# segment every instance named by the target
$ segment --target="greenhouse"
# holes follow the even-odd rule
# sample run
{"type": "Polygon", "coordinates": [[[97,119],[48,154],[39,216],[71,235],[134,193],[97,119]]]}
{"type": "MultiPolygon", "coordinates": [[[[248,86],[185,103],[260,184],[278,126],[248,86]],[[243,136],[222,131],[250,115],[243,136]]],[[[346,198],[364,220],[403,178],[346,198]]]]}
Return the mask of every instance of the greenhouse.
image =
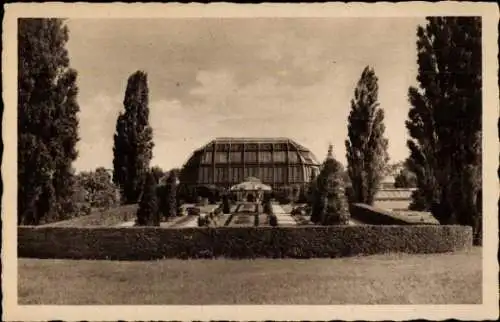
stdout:
{"type": "Polygon", "coordinates": [[[319,163],[311,151],[293,140],[286,138],[216,138],[204,146],[194,151],[184,166],[180,174],[180,184],[190,190],[197,188],[209,187],[221,189],[227,189],[244,181],[248,177],[258,178],[263,184],[268,185],[274,190],[278,190],[288,187],[298,186],[303,187],[310,181],[311,175],[319,170],[319,163]]]}

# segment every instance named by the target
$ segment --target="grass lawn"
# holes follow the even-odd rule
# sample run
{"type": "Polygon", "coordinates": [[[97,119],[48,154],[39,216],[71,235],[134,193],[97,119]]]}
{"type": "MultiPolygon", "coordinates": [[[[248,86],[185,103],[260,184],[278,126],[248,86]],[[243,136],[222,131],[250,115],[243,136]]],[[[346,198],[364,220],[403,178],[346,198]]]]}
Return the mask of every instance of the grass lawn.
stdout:
{"type": "Polygon", "coordinates": [[[165,260],[146,262],[91,261],[18,259],[18,276],[19,304],[90,305],[105,304],[110,305],[125,304],[132,305],[161,304],[310,304],[478,304],[482,302],[482,264],[481,247],[467,251],[443,254],[419,255],[396,254],[349,258],[297,260],[291,259],[225,260],[165,260]]]}
{"type": "Polygon", "coordinates": [[[95,211],[88,215],[78,217],[67,220],[56,222],[50,223],[42,226],[61,227],[77,227],[100,226],[107,227],[111,226],[115,226],[121,223],[135,220],[136,218],[137,205],[127,205],[121,206],[103,211],[95,211]]]}

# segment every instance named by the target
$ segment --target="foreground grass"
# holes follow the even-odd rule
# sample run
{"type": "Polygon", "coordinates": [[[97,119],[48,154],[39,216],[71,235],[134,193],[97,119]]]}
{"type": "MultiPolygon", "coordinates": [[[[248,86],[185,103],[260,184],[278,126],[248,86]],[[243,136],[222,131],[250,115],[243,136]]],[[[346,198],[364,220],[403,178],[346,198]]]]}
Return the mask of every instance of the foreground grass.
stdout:
{"type": "Polygon", "coordinates": [[[131,262],[18,259],[18,276],[19,304],[95,305],[100,304],[112,305],[117,304],[139,305],[152,304],[194,305],[213,304],[476,304],[481,303],[482,289],[481,248],[475,248],[469,251],[443,254],[421,255],[392,254],[350,258],[297,260],[289,259],[225,260],[166,260],[147,262],[131,262]]]}

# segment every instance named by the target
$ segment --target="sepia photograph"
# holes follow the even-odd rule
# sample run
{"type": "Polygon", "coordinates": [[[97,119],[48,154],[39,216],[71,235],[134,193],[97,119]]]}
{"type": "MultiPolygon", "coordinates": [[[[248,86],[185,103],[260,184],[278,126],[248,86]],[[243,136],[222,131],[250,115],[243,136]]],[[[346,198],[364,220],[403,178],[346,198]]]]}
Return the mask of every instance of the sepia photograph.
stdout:
{"type": "MultiPolygon", "coordinates": [[[[287,14],[253,14],[241,4],[233,15],[201,5],[194,11],[159,9],[128,6],[123,15],[117,15],[120,4],[100,7],[82,4],[86,14],[62,5],[46,13],[29,15],[19,7],[10,15],[9,47],[9,65],[8,94],[14,96],[6,102],[3,138],[10,160],[2,165],[2,177],[12,198],[3,197],[2,218],[13,244],[1,252],[12,251],[14,305],[25,309],[73,307],[76,318],[89,320],[83,307],[117,306],[97,320],[131,320],[143,318],[137,311],[140,306],[200,308],[198,321],[210,307],[273,306],[285,314],[284,307],[337,306],[346,309],[360,306],[375,310],[379,304],[390,307],[437,306],[463,307],[498,315],[498,267],[496,263],[498,183],[498,143],[496,129],[498,117],[497,32],[498,13],[486,17],[496,6],[479,6],[477,11],[404,11],[370,15],[369,6],[357,16],[345,6],[327,15],[291,11],[287,14]],[[124,316],[125,309],[136,307],[134,315],[124,316]],[[494,309],[480,309],[489,302],[494,309]]],[[[391,310],[379,308],[381,320],[396,319],[391,310]]],[[[51,318],[68,319],[54,308],[51,318]]],[[[240,320],[259,319],[241,312],[240,320]]]]}

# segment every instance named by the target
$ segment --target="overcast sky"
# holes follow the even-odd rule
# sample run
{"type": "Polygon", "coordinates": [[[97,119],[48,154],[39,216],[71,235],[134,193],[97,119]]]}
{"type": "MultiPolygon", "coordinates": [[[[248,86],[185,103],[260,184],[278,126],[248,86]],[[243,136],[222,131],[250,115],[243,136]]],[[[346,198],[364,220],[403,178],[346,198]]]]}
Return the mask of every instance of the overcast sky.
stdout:
{"type": "Polygon", "coordinates": [[[386,114],[386,135],[389,140],[389,152],[392,163],[407,157],[405,121],[409,107],[407,100],[408,87],[416,83],[416,28],[424,19],[406,18],[334,18],[294,19],[288,18],[184,19],[84,19],[68,20],[70,35],[68,47],[72,67],[78,70],[80,116],[80,128],[79,157],[74,165],[79,170],[93,169],[98,166],[112,167],[113,136],[117,115],[123,108],[122,102],[128,76],[137,70],[147,71],[150,93],[150,120],[154,133],[153,165],[158,165],[165,169],[182,166],[193,150],[220,136],[270,137],[279,136],[289,137],[308,147],[322,161],[326,155],[329,142],[333,144],[335,157],[345,165],[346,122],[355,86],[365,65],[373,66],[379,79],[379,101],[386,114]]]}

